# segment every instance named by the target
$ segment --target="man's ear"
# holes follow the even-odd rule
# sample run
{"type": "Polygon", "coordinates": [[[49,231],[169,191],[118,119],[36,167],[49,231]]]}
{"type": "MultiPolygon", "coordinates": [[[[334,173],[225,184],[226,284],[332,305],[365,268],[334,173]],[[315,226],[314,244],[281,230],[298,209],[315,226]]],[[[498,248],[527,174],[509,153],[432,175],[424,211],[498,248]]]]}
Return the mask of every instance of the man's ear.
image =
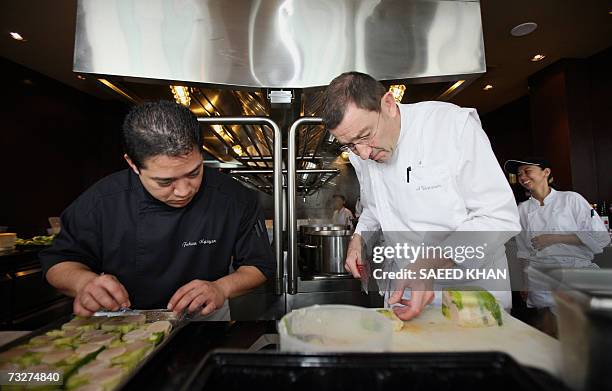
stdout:
{"type": "Polygon", "coordinates": [[[138,168],[130,158],[127,154],[124,154],[124,158],[136,175],[140,175],[139,169],[138,168]]]}
{"type": "Polygon", "coordinates": [[[387,115],[391,116],[395,116],[396,114],[396,102],[391,92],[387,91],[383,96],[381,99],[381,110],[385,111],[387,115]]]}

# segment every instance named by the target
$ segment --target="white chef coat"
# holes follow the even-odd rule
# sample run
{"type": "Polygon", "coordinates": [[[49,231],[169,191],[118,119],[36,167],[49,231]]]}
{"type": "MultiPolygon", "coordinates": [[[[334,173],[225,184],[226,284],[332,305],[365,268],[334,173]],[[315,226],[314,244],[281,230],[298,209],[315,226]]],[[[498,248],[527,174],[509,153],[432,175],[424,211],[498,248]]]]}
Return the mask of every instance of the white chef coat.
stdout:
{"type": "MultiPolygon", "coordinates": [[[[494,155],[487,137],[481,126],[476,110],[441,102],[421,102],[414,104],[399,104],[401,119],[401,129],[396,149],[388,162],[378,163],[372,160],[362,160],[352,152],[349,157],[360,183],[360,196],[363,209],[355,232],[374,231],[380,229],[384,232],[395,231],[410,232],[441,231],[448,232],[450,236],[445,242],[453,244],[454,231],[484,231],[498,233],[493,242],[488,242],[488,267],[507,269],[504,243],[520,231],[518,212],[512,191],[494,155]]],[[[493,293],[505,308],[511,308],[511,290],[508,278],[503,288],[493,293]]]]}
{"type": "Polygon", "coordinates": [[[359,218],[362,212],[362,207],[361,202],[359,196],[355,204],[355,217],[358,218],[359,218]]]}
{"type": "MultiPolygon", "coordinates": [[[[540,207],[540,202],[532,197],[518,206],[522,231],[516,238],[517,244],[517,257],[526,260],[533,266],[553,266],[575,268],[599,268],[592,261],[595,254],[600,253],[610,242],[610,236],[602,220],[581,195],[575,192],[567,191],[558,191],[552,188],[550,193],[543,200],[544,205],[540,207]],[[531,239],[542,234],[575,234],[583,244],[579,245],[559,244],[552,245],[538,251],[531,245],[531,239]]],[[[527,274],[529,287],[527,303],[528,307],[550,307],[554,306],[554,301],[547,288],[527,274]]]]}
{"type": "Polygon", "coordinates": [[[345,225],[349,225],[353,228],[352,218],[353,220],[353,215],[351,211],[347,208],[343,207],[339,210],[334,210],[333,214],[332,219],[333,224],[345,225]]]}

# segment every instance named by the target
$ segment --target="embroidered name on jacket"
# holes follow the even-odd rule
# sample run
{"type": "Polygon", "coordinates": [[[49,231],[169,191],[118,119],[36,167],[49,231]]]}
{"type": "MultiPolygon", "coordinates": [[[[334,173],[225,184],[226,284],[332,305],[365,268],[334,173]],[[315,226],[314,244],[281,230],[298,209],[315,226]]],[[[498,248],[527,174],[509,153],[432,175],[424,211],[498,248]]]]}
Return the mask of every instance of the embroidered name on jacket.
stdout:
{"type": "Polygon", "coordinates": [[[209,245],[214,244],[218,241],[215,239],[204,239],[204,238],[197,241],[185,241],[181,244],[183,248],[188,247],[204,245],[209,245]]]}

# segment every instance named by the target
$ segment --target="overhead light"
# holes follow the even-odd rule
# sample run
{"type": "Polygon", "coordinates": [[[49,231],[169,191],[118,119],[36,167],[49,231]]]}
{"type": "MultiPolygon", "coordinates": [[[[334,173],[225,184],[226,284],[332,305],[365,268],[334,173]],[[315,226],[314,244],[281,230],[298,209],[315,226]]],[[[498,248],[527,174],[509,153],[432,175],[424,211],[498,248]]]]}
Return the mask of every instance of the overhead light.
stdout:
{"type": "Polygon", "coordinates": [[[213,130],[224,140],[229,143],[233,143],[233,140],[230,134],[224,129],[222,125],[212,125],[213,130]]]}
{"type": "Polygon", "coordinates": [[[189,88],[185,86],[178,86],[170,85],[170,89],[172,92],[176,103],[180,104],[186,107],[189,107],[190,105],[191,98],[189,94],[189,88]]]}
{"type": "Polygon", "coordinates": [[[542,60],[547,56],[540,54],[535,54],[530,60],[533,62],[537,62],[542,60]]]}
{"type": "Polygon", "coordinates": [[[12,38],[18,41],[26,42],[25,38],[23,38],[23,36],[17,32],[11,32],[9,33],[12,38]]]}
{"type": "Polygon", "coordinates": [[[464,80],[460,80],[456,82],[447,90],[450,92],[454,91],[456,89],[460,86],[466,81],[464,80]]]}
{"type": "Polygon", "coordinates": [[[510,32],[512,36],[519,37],[521,37],[529,34],[536,30],[538,26],[536,23],[532,22],[528,22],[517,25],[513,28],[512,28],[510,32]]]}
{"type": "Polygon", "coordinates": [[[439,96],[438,99],[442,100],[447,99],[454,95],[455,91],[466,81],[464,80],[458,80],[439,96]]]}
{"type": "Polygon", "coordinates": [[[389,89],[393,97],[397,103],[401,103],[402,98],[404,94],[406,87],[405,85],[401,84],[397,85],[391,85],[389,89]]]}
{"type": "Polygon", "coordinates": [[[76,77],[81,80],[86,80],[86,78],[85,77],[81,75],[77,75],[76,77]]]}
{"type": "Polygon", "coordinates": [[[489,84],[488,84],[484,86],[483,89],[483,90],[488,91],[486,90],[490,90],[494,88],[493,85],[489,84]]]}
{"type": "Polygon", "coordinates": [[[236,155],[241,156],[242,156],[243,152],[241,145],[234,145],[232,148],[232,149],[236,155]]]}
{"type": "Polygon", "coordinates": [[[136,100],[127,93],[109,81],[105,79],[98,79],[98,81],[106,86],[115,92],[133,102],[134,103],[138,103],[136,100]]]}

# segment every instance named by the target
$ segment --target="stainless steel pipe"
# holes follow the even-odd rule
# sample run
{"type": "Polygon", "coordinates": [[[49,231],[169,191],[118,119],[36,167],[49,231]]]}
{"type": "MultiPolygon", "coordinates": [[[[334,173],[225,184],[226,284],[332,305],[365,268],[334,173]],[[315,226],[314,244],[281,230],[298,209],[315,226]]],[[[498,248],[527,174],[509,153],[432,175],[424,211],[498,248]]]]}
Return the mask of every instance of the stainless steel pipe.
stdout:
{"type": "Polygon", "coordinates": [[[273,181],[274,187],[273,191],[274,205],[273,235],[274,241],[274,252],[276,260],[276,276],[274,286],[274,293],[278,295],[284,293],[284,280],[283,255],[281,239],[282,229],[282,193],[283,189],[282,180],[282,135],[279,127],[275,122],[268,118],[264,117],[219,117],[199,117],[198,122],[214,125],[265,125],[271,127],[273,131],[273,181]]]}
{"type": "Polygon", "coordinates": [[[302,117],[295,121],[290,128],[288,138],[288,157],[287,161],[288,173],[288,251],[287,276],[288,276],[287,287],[287,293],[292,294],[297,294],[297,286],[299,269],[297,263],[297,229],[296,206],[296,137],[297,129],[301,126],[322,124],[322,119],[318,117],[302,117]]]}
{"type": "MultiPolygon", "coordinates": [[[[231,174],[268,174],[274,171],[271,169],[232,169],[228,172],[231,174]]],[[[339,173],[340,169],[300,169],[295,172],[299,174],[308,173],[339,173]]],[[[286,173],[289,171],[285,169],[281,172],[286,173]]]]}

